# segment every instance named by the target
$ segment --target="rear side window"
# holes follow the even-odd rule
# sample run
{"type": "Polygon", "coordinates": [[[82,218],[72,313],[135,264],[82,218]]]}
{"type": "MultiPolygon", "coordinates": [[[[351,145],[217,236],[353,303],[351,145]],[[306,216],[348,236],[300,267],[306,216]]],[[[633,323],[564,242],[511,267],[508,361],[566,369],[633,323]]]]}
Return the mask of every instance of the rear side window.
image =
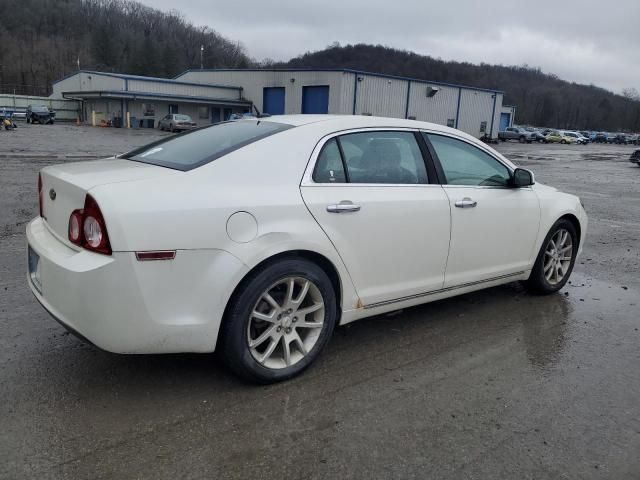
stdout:
{"type": "Polygon", "coordinates": [[[428,138],[436,153],[445,175],[447,183],[451,185],[486,186],[492,186],[505,187],[509,185],[511,176],[510,171],[500,162],[480,149],[466,142],[449,137],[439,135],[425,134],[428,138]]]}
{"type": "Polygon", "coordinates": [[[293,127],[287,124],[257,120],[245,120],[220,123],[183,134],[167,138],[150,144],[123,155],[122,158],[185,171],[196,168],[252,143],[293,127]]]}
{"type": "Polygon", "coordinates": [[[428,180],[425,163],[415,135],[411,132],[387,131],[374,131],[348,134],[342,135],[327,142],[319,155],[313,177],[314,181],[320,183],[334,183],[339,182],[375,184],[427,184],[428,180]]]}
{"type": "Polygon", "coordinates": [[[316,163],[316,166],[313,175],[313,180],[318,183],[342,183],[346,182],[346,179],[342,160],[337,142],[335,138],[333,138],[324,145],[316,163]]]}

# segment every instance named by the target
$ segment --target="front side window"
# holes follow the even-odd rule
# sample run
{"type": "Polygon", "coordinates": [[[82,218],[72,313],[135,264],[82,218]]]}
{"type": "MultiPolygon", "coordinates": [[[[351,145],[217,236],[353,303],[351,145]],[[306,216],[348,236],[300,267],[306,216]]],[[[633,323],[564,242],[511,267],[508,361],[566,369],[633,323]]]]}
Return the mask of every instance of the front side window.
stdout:
{"type": "Polygon", "coordinates": [[[451,185],[486,186],[504,187],[509,186],[511,175],[509,169],[500,162],[484,151],[464,141],[445,136],[430,134],[425,134],[433,147],[439,160],[445,175],[447,183],[451,185]]]}
{"type": "Polygon", "coordinates": [[[347,171],[347,175],[349,183],[415,184],[426,184],[428,181],[425,163],[413,132],[385,131],[375,131],[341,135],[339,139],[347,171]]]}
{"type": "Polygon", "coordinates": [[[220,123],[199,129],[177,136],[168,137],[132,151],[121,157],[135,161],[186,171],[201,166],[247,145],[293,127],[288,124],[257,120],[220,123]]]}

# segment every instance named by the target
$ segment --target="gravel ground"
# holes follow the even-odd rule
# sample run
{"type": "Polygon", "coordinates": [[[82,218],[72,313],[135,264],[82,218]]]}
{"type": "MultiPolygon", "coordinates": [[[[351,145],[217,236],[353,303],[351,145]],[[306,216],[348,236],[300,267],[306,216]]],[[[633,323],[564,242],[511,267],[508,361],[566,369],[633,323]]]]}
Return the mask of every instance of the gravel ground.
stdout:
{"type": "Polygon", "coordinates": [[[557,295],[533,297],[514,284],[410,309],[395,315],[377,317],[339,328],[319,363],[298,379],[269,387],[248,386],[230,375],[212,355],[120,356],[103,352],[68,335],[34,300],[25,282],[25,223],[37,213],[36,179],[39,168],[80,156],[91,158],[119,153],[157,138],[160,132],[89,128],[69,125],[21,126],[16,132],[0,132],[0,375],[0,478],[349,478],[611,478],[640,478],[640,340],[638,307],[640,286],[640,169],[627,161],[632,147],[602,145],[562,146],[503,144],[496,147],[515,162],[534,170],[537,180],[580,195],[591,218],[586,245],[570,284],[557,295]]]}

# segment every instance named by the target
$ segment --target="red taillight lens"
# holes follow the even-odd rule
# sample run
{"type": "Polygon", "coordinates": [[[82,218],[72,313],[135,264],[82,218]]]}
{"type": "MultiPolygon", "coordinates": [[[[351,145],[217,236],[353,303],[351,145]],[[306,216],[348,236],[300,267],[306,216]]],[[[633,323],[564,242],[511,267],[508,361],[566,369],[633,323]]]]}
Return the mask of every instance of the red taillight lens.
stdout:
{"type": "Polygon", "coordinates": [[[79,245],[89,250],[108,255],[112,253],[105,222],[97,202],[90,195],[86,195],[84,207],[82,210],[75,210],[71,215],[69,221],[68,233],[69,239],[72,243],[79,245]]]}
{"type": "Polygon", "coordinates": [[[42,218],[43,216],[43,192],[42,194],[43,187],[41,174],[39,174],[38,179],[38,188],[39,208],[39,213],[42,218]]]}

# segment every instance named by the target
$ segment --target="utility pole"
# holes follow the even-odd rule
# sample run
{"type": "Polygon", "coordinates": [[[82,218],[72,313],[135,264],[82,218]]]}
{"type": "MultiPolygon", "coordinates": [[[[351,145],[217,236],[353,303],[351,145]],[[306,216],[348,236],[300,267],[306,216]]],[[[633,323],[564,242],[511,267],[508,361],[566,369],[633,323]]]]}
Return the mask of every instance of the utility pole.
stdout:
{"type": "Polygon", "coordinates": [[[201,69],[203,69],[203,59],[204,45],[201,45],[200,53],[201,61],[201,69]]]}

